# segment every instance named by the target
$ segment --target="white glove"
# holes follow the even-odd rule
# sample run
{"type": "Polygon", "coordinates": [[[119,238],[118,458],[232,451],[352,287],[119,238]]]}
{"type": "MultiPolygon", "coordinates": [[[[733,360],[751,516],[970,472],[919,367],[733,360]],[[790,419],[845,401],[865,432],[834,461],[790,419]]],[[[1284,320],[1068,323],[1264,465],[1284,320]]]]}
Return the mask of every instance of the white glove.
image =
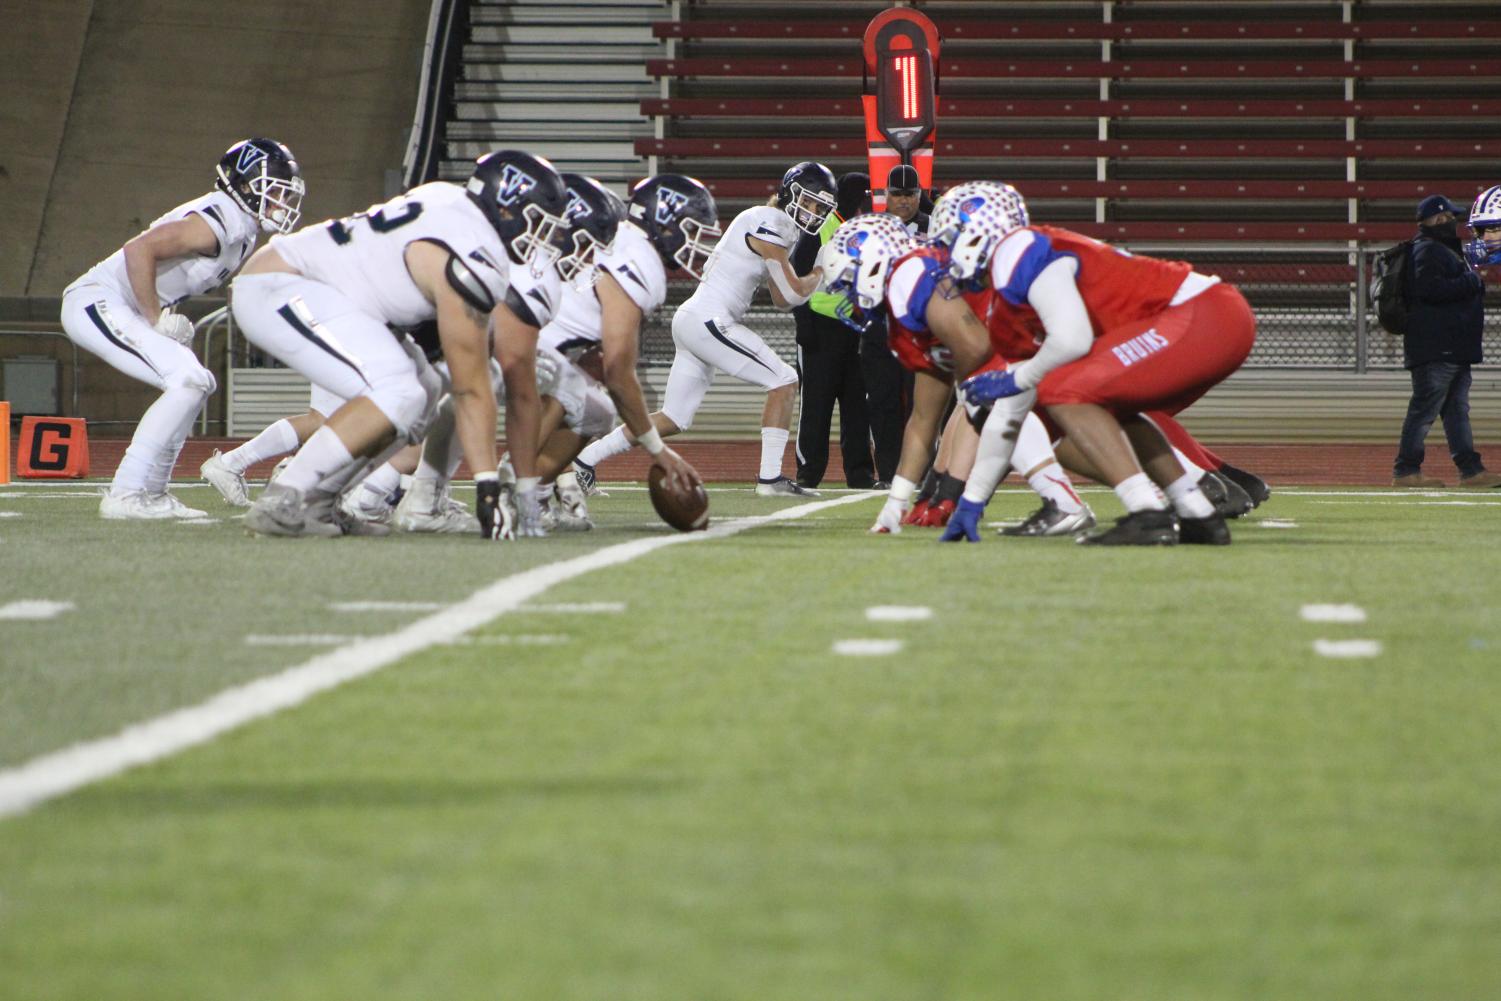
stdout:
{"type": "Polygon", "coordinates": [[[194,325],[189,319],[182,315],[171,311],[162,311],[155,325],[155,330],[160,334],[184,346],[191,346],[194,334],[194,325]]]}
{"type": "Polygon", "coordinates": [[[889,497],[885,503],[874,524],[868,531],[872,534],[899,534],[902,529],[902,521],[910,507],[910,502],[889,497]]]}
{"type": "Polygon", "coordinates": [[[560,358],[548,351],[540,350],[536,354],[536,381],[539,394],[547,396],[556,396],[560,374],[560,358]]]}
{"type": "Polygon", "coordinates": [[[542,522],[542,511],[539,499],[533,490],[519,490],[514,491],[516,515],[514,530],[514,537],[545,537],[547,533],[542,522]]]}

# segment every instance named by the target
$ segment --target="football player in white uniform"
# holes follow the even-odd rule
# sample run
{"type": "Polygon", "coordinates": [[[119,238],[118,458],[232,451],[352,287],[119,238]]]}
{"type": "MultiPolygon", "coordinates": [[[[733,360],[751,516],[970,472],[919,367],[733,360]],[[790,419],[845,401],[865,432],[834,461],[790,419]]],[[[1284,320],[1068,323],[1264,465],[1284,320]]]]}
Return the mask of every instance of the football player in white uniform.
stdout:
{"type": "MultiPolygon", "coordinates": [[[[767,281],[775,305],[786,310],[806,302],[818,286],[820,270],[800,278],[793,270],[788,257],[801,232],[815,235],[836,203],[837,183],[827,167],[810,161],[794,165],[785,173],[774,203],[749,209],[737,216],[716,246],[697,290],[674,314],[672,329],[676,351],[661,410],[651,416],[654,427],[664,438],[689,428],[717,370],[767,389],[761,429],[762,446],[757,493],[771,496],[813,494],[781,473],[797,389],[797,373],[742,322],[757,289],[767,281]]],[[[578,461],[581,481],[593,481],[593,468],[604,459],[628,450],[636,440],[623,426],[584,450],[578,461]]]]}
{"type": "Polygon", "coordinates": [[[192,352],[193,323],[169,307],[222,285],[251,255],[261,231],[286,234],[296,226],[306,185],[289,149],[270,139],[252,138],[234,144],[218,162],[215,191],[177,207],[155,220],[149,228],[67,287],[62,300],[61,323],[69,339],[119,370],[163,392],[143,416],[99,508],[105,519],[160,519],[203,516],[204,512],[186,507],[167,491],[170,477],[193,420],[217,382],[192,352]]]}
{"type": "MultiPolygon", "coordinates": [[[[430,182],[359,215],[324,223],[276,240],[254,257],[234,283],[234,315],[249,340],[348,402],[337,410],[251,508],[245,523],[252,532],[280,535],[337,535],[345,531],[334,511],[338,492],[396,439],[419,440],[441,392],[439,381],[415,345],[397,340],[387,326],[407,327],[435,318],[451,379],[458,439],[476,477],[481,526],[486,538],[512,538],[519,529],[514,502],[503,495],[496,470],[495,439],[496,401],[490,378],[490,325],[494,325],[494,347],[505,369],[507,437],[524,445],[535,440],[538,408],[535,380],[536,321],[527,299],[547,303],[542,280],[550,271],[564,232],[565,191],[559,175],[545,160],[517,151],[498,151],[480,159],[466,185],[430,182]],[[538,286],[519,288],[522,274],[536,278],[538,286]]],[[[534,476],[535,449],[515,448],[516,466],[522,476],[534,476]]]]}

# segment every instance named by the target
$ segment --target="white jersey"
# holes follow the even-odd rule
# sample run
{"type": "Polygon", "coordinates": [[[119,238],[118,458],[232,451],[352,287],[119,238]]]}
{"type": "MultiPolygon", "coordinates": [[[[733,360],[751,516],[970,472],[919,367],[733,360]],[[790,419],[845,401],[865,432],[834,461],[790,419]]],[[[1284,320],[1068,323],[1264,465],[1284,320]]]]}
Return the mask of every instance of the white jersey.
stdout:
{"type": "MultiPolygon", "coordinates": [[[[210,291],[226,282],[254,250],[259,234],[258,220],[238,205],[229,195],[216,190],[173,209],[153,221],[151,227],[184,219],[196,214],[207,223],[218,241],[217,253],[212,256],[194,255],[160,262],[157,268],[156,287],[160,308],[169,307],[189,297],[210,291]]],[[[85,284],[96,284],[115,291],[128,302],[134,301],[122,248],[95,266],[67,288],[85,284]]]]}
{"type": "MultiPolygon", "coordinates": [[[[609,253],[597,252],[594,265],[597,272],[610,274],[642,312],[643,316],[650,316],[664,304],[666,296],[666,274],[659,255],[643,231],[632,223],[621,223],[609,253]]],[[[592,283],[575,282],[564,287],[562,307],[552,322],[541,331],[540,343],[571,358],[601,340],[602,311],[592,283]]]]}
{"type": "Polygon", "coordinates": [[[435,308],[412,280],[403,253],[412,242],[429,241],[450,250],[466,266],[484,294],[495,303],[504,301],[513,268],[499,236],[478,205],[461,186],[446,182],[431,182],[356,215],[309,226],[292,235],[274,237],[270,245],[300,274],[334,287],[366,313],[394,326],[410,326],[435,317],[435,308]]]}
{"type": "Polygon", "coordinates": [[[695,292],[684,304],[683,309],[718,316],[729,322],[738,322],[746,312],[756,291],[768,277],[765,259],[751,249],[747,241],[752,237],[791,251],[801,232],[791,218],[779,207],[762,205],[748,209],[738,215],[718,242],[705,268],[705,276],[695,292]]]}

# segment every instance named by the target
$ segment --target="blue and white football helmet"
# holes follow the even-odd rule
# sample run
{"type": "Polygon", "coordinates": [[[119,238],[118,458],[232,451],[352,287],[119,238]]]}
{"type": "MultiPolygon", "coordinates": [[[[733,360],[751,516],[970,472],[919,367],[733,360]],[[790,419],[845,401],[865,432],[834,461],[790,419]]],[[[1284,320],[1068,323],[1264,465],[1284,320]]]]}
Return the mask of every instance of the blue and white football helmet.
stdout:
{"type": "Polygon", "coordinates": [[[516,150],[500,150],[479,158],[464,188],[494,228],[514,263],[529,266],[534,276],[539,277],[562,256],[561,247],[570,228],[564,217],[568,202],[567,187],[557,171],[547,159],[516,150]]]}
{"type": "Polygon", "coordinates": [[[572,282],[585,268],[592,274],[595,255],[599,252],[608,253],[613,244],[618,226],[625,216],[625,203],[620,197],[592,177],[564,171],[561,175],[567,189],[568,201],[565,211],[565,219],[569,228],[563,232],[563,252],[556,265],[560,278],[565,282],[572,282]]]}
{"type": "Polygon", "coordinates": [[[951,258],[950,273],[965,288],[973,289],[982,285],[995,248],[1010,233],[1029,224],[1029,216],[1023,196],[1011,185],[990,181],[972,181],[958,185],[943,195],[936,204],[929,223],[929,240],[948,250],[951,258]]]}
{"type": "Polygon", "coordinates": [[[835,308],[836,316],[849,327],[863,332],[879,317],[893,263],[920,245],[896,216],[883,213],[856,216],[842,224],[820,252],[819,264],[824,270],[823,283],[825,290],[841,298],[835,308]]]}
{"type": "Polygon", "coordinates": [[[1465,257],[1471,268],[1477,272],[1486,269],[1501,267],[1501,185],[1494,185],[1480,194],[1471,208],[1467,224],[1475,237],[1464,244],[1465,257]]]}

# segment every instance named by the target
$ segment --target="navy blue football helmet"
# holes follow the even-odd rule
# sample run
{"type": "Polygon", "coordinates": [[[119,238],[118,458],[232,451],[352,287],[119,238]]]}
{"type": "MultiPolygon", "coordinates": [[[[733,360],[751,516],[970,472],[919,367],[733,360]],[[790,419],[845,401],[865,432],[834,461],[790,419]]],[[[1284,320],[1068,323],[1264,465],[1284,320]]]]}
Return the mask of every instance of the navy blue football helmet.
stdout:
{"type": "Polygon", "coordinates": [[[257,137],[236,142],[222,156],[216,168],[216,186],[257,219],[264,232],[285,234],[293,230],[301,216],[301,203],[307,189],[298,165],[288,147],[274,140],[257,137]]]}

